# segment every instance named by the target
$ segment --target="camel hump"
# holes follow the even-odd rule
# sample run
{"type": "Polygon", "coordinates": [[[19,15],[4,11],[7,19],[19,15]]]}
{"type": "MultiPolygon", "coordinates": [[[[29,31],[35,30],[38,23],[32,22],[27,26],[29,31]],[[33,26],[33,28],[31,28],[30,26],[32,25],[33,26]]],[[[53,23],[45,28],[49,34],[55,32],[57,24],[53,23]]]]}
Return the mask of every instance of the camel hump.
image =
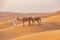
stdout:
{"type": "Polygon", "coordinates": [[[19,20],[19,18],[15,18],[18,20],[19,20]]]}
{"type": "Polygon", "coordinates": [[[22,20],[19,18],[15,18],[20,21],[22,20]]]}
{"type": "Polygon", "coordinates": [[[24,17],[23,16],[22,21],[26,21],[27,19],[28,18],[24,17]]]}
{"type": "Polygon", "coordinates": [[[41,17],[36,17],[39,19],[41,19],[41,17]]]}
{"type": "Polygon", "coordinates": [[[31,17],[26,18],[29,20],[30,20],[33,18],[31,17]]]}

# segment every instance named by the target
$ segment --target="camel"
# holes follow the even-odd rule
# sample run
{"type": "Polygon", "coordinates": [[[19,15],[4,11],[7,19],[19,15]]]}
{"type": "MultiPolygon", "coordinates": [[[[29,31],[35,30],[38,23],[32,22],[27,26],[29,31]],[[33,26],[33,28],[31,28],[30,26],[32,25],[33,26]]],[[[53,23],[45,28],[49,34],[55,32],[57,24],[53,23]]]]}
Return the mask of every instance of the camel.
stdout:
{"type": "Polygon", "coordinates": [[[33,17],[27,17],[29,18],[23,17],[22,19],[18,18],[15,18],[18,20],[23,22],[23,27],[25,24],[25,22],[28,22],[30,27],[31,22],[31,18],[33,17]]]}
{"type": "Polygon", "coordinates": [[[27,23],[28,21],[30,27],[31,22],[34,24],[36,20],[38,24],[41,22],[41,18],[40,17],[36,17],[32,18],[33,17],[26,17],[28,18],[24,17],[22,19],[18,18],[15,18],[18,20],[23,22],[23,26],[24,26],[26,21],[27,23]]]}
{"type": "Polygon", "coordinates": [[[32,17],[28,17],[27,19],[30,27],[31,24],[31,20],[34,19],[32,17]]]}
{"type": "Polygon", "coordinates": [[[25,22],[27,22],[28,21],[26,17],[24,17],[21,19],[23,23],[23,26],[25,26],[25,22]]]}
{"type": "Polygon", "coordinates": [[[38,24],[41,23],[41,18],[39,17],[35,17],[33,18],[32,19],[33,26],[36,20],[38,24]]]}
{"type": "Polygon", "coordinates": [[[17,18],[16,19],[23,22],[23,26],[24,26],[26,21],[27,21],[27,18],[25,17],[21,18],[23,19],[17,18]]]}

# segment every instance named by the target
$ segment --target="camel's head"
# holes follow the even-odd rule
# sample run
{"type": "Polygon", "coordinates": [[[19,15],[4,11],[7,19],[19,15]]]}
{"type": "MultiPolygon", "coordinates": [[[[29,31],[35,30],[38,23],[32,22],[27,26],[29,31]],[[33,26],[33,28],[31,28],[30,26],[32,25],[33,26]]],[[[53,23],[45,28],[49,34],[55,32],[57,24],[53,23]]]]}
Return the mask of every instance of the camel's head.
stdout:
{"type": "Polygon", "coordinates": [[[20,18],[15,18],[18,20],[20,18]]]}
{"type": "Polygon", "coordinates": [[[16,19],[20,21],[20,18],[16,18],[16,19]]]}

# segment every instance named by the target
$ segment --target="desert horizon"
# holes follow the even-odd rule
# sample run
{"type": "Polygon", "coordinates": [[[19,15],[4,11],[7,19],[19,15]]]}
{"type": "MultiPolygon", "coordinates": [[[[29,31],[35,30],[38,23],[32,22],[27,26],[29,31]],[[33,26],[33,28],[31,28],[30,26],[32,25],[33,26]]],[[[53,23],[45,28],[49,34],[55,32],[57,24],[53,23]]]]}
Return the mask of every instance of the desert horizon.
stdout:
{"type": "Polygon", "coordinates": [[[60,0],[0,0],[0,40],[60,40],[60,0]]]}

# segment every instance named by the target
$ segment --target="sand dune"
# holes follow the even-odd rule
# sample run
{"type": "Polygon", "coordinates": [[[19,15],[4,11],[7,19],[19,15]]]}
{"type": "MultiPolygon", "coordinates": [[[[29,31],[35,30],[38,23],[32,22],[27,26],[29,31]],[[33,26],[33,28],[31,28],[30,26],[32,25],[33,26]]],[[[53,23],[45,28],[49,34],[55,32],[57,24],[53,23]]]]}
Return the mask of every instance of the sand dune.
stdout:
{"type": "Polygon", "coordinates": [[[59,11],[54,12],[57,16],[57,14],[60,15],[60,10],[57,10],[59,11]]]}
{"type": "Polygon", "coordinates": [[[12,26],[8,28],[0,29],[0,39],[2,40],[7,40],[21,36],[29,34],[35,33],[39,32],[44,31],[47,29],[39,26],[29,26],[31,27],[27,26],[23,27],[22,24],[20,24],[16,26],[17,27],[12,26]],[[3,38],[4,39],[2,39],[2,38],[3,38]]]}
{"type": "Polygon", "coordinates": [[[47,18],[44,18],[44,20],[43,20],[44,24],[48,24],[47,26],[50,24],[51,24],[50,27],[58,27],[59,28],[60,27],[60,15],[58,13],[56,13],[57,15],[54,15],[47,18]],[[52,26],[53,24],[54,26],[52,26]],[[48,23],[49,23],[49,24],[48,23]]]}
{"type": "Polygon", "coordinates": [[[0,23],[0,29],[10,27],[8,26],[13,26],[13,19],[9,20],[1,22],[0,23]]]}
{"type": "Polygon", "coordinates": [[[11,20],[7,20],[7,21],[0,22],[0,24],[9,23],[7,22],[12,22],[13,20],[12,18],[11,20]]]}
{"type": "Polygon", "coordinates": [[[54,16],[53,16],[46,18],[46,21],[56,21],[60,22],[60,15],[56,15],[54,16]]]}
{"type": "MultiPolygon", "coordinates": [[[[17,13],[5,12],[0,12],[0,29],[6,28],[10,26],[13,26],[12,21],[14,20],[11,20],[17,17],[21,18],[25,16],[26,17],[36,15],[34,16],[46,17],[48,16],[46,15],[50,15],[52,14],[44,13],[40,13],[42,14],[37,13],[33,14],[35,13],[28,13],[30,14],[26,13],[25,14],[23,13],[18,13],[17,15],[17,13]]],[[[18,22],[17,24],[19,24],[18,22]]]]}
{"type": "MultiPolygon", "coordinates": [[[[42,39],[42,38],[46,38],[46,40],[50,39],[51,36],[50,36],[50,34],[54,36],[52,36],[52,37],[54,37],[55,34],[54,33],[55,33],[55,31],[50,31],[50,30],[57,30],[56,32],[57,32],[57,33],[60,34],[58,33],[60,30],[57,29],[60,29],[60,19],[59,19],[60,18],[60,15],[49,16],[49,17],[47,16],[46,18],[42,18],[42,23],[40,25],[37,25],[37,23],[35,23],[35,25],[28,26],[28,23],[26,22],[26,26],[24,27],[22,26],[22,23],[19,24],[17,25],[16,25],[16,27],[13,26],[12,23],[13,20],[4,21],[0,23],[0,26],[2,26],[3,25],[3,27],[1,27],[2,29],[0,29],[0,40],[10,40],[11,39],[11,40],[18,40],[19,39],[20,40],[21,39],[21,40],[28,40],[28,39],[30,40],[31,39],[32,40],[33,39],[33,40],[40,40],[38,38],[41,38],[41,40],[44,40],[44,39],[42,39]],[[32,34],[32,37],[30,38],[29,35],[32,34]],[[24,37],[24,35],[28,35],[28,36],[24,37]],[[35,34],[36,32],[37,34],[35,34]],[[35,37],[34,35],[36,35],[35,37]],[[18,39],[17,37],[19,37],[18,39]],[[34,39],[36,37],[36,39],[34,39]],[[55,21],[53,22],[53,21],[55,21]],[[48,31],[46,32],[46,31],[48,31]],[[40,32],[42,32],[40,33],[40,32]],[[27,38],[29,38],[27,39],[27,38]],[[47,39],[47,38],[49,38],[47,39]],[[10,24],[9,24],[10,23],[10,24]],[[50,33],[50,34],[49,33],[50,33]],[[54,34],[54,35],[53,35],[54,34]]],[[[53,40],[55,39],[53,38],[53,40]]],[[[52,38],[51,39],[52,40],[52,38]]]]}
{"type": "Polygon", "coordinates": [[[35,25],[33,25],[29,27],[27,22],[25,27],[22,26],[22,23],[16,26],[17,27],[12,26],[7,28],[1,29],[0,30],[0,39],[3,40],[7,40],[12,39],[18,37],[25,36],[23,35],[28,35],[41,32],[52,30],[56,30],[60,28],[60,27],[56,27],[59,25],[56,26],[56,25],[53,24],[55,23],[51,24],[49,23],[47,24],[43,22],[41,22],[43,23],[38,26],[38,25],[33,26],[35,25]]]}
{"type": "Polygon", "coordinates": [[[10,40],[60,40],[60,30],[54,30],[50,31],[44,32],[32,34],[31,35],[27,35],[20,37],[13,39],[10,40]]]}

